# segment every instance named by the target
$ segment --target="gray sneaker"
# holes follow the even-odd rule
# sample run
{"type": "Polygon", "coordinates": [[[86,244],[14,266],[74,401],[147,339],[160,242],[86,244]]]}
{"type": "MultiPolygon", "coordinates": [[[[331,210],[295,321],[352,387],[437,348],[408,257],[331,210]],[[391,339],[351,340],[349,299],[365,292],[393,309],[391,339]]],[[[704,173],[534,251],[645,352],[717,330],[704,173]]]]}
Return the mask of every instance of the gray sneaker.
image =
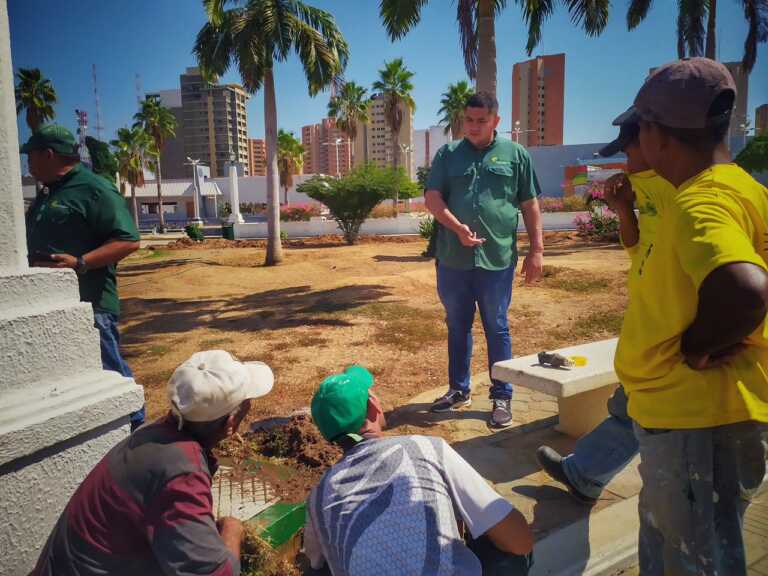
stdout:
{"type": "Polygon", "coordinates": [[[497,428],[505,428],[512,425],[511,400],[509,399],[492,399],[492,411],[489,426],[497,428]]]}
{"type": "Polygon", "coordinates": [[[470,394],[455,390],[449,389],[449,391],[442,397],[435,399],[431,407],[431,412],[438,413],[448,412],[453,410],[457,410],[463,407],[469,407],[471,404],[471,398],[470,394]]]}

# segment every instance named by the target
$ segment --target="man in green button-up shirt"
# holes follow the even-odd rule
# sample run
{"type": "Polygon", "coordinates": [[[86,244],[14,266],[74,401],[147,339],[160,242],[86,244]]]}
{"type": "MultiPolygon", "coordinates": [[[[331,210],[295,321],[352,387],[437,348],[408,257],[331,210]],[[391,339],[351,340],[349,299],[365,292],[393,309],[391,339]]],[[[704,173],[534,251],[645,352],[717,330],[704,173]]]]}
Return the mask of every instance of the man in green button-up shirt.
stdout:
{"type": "MultiPolygon", "coordinates": [[[[464,119],[465,139],[442,146],[433,161],[425,195],[427,208],[446,230],[437,237],[437,277],[438,293],[445,308],[449,337],[449,389],[446,395],[436,400],[432,407],[434,412],[447,412],[470,404],[470,366],[472,350],[472,328],[476,305],[480,312],[487,343],[489,370],[495,362],[510,359],[512,355],[507,313],[511,299],[512,284],[517,263],[517,236],[518,212],[522,211],[531,246],[521,269],[528,284],[541,277],[543,247],[541,217],[537,199],[539,188],[530,156],[522,146],[496,135],[499,120],[497,99],[490,94],[481,92],[468,99],[464,119]]],[[[512,388],[510,384],[492,379],[491,398],[494,404],[489,424],[496,427],[506,427],[512,424],[511,406],[512,388]]]]}
{"type": "MultiPolygon", "coordinates": [[[[72,269],[77,273],[81,300],[93,304],[95,326],[100,334],[102,363],[105,370],[112,370],[132,378],[132,372],[120,354],[118,329],[119,303],[116,276],[116,264],[139,247],[139,234],[123,198],[112,183],[92,172],[80,163],[77,144],[71,132],[62,126],[48,125],[40,128],[21,148],[21,152],[27,154],[30,173],[47,187],[47,192],[38,196],[27,213],[27,243],[30,265],[35,266],[72,269]]],[[[131,414],[131,423],[134,428],[144,422],[144,409],[131,414]]]]}

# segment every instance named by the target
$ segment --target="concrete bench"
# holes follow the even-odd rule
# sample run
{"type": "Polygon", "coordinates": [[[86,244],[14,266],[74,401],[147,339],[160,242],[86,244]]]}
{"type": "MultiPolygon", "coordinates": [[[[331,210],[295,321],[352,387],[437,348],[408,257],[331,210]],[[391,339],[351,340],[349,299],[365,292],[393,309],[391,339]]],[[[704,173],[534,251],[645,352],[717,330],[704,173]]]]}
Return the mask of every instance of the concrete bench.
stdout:
{"type": "Polygon", "coordinates": [[[558,400],[559,419],[558,430],[573,437],[579,437],[589,432],[607,416],[606,402],[618,385],[618,379],[614,370],[614,360],[617,338],[560,349],[555,351],[565,356],[584,356],[588,361],[584,367],[556,368],[540,365],[536,354],[496,363],[492,368],[492,376],[497,379],[554,396],[558,400]]]}

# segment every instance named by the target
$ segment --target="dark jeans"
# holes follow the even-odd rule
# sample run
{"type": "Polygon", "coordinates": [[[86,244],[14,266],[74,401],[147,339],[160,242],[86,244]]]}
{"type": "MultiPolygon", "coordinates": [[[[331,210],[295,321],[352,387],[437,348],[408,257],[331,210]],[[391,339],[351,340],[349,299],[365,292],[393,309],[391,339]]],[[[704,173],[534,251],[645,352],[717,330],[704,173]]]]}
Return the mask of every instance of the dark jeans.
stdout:
{"type": "MultiPolygon", "coordinates": [[[[470,370],[473,340],[472,331],[476,307],[479,311],[487,343],[489,373],[494,363],[512,358],[511,340],[507,316],[510,303],[514,273],[514,266],[503,270],[493,271],[477,268],[469,270],[456,270],[438,263],[437,272],[437,285],[439,297],[445,308],[448,331],[449,388],[469,393],[471,385],[470,370]]],[[[512,385],[492,378],[490,398],[507,399],[512,398],[512,385]]]]}
{"type": "MultiPolygon", "coordinates": [[[[120,342],[118,328],[118,318],[115,314],[104,312],[94,311],[94,325],[98,329],[100,336],[100,344],[103,369],[108,370],[115,371],[128,378],[133,378],[133,374],[130,368],[121,356],[120,349],[120,342]]],[[[145,407],[143,407],[130,415],[131,429],[132,431],[143,424],[145,419],[145,407]]]]}

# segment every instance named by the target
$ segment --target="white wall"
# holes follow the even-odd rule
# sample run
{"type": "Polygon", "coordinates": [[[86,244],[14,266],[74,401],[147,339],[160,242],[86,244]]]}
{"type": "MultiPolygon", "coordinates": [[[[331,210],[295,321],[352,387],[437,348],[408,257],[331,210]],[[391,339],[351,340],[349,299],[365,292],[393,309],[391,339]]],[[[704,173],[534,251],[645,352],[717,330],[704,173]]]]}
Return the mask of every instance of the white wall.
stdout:
{"type": "MultiPolygon", "coordinates": [[[[267,189],[266,176],[250,176],[238,178],[238,185],[239,199],[240,203],[266,203],[267,189]]],[[[318,202],[303,194],[297,193],[295,189],[297,185],[313,177],[314,173],[308,175],[294,176],[294,184],[293,188],[289,189],[288,198],[290,204],[319,204],[318,202]]],[[[230,202],[229,181],[229,177],[225,178],[215,178],[210,180],[215,182],[223,194],[222,202],[230,202]]],[[[281,203],[284,196],[284,190],[280,188],[279,192],[281,203]]]]}

